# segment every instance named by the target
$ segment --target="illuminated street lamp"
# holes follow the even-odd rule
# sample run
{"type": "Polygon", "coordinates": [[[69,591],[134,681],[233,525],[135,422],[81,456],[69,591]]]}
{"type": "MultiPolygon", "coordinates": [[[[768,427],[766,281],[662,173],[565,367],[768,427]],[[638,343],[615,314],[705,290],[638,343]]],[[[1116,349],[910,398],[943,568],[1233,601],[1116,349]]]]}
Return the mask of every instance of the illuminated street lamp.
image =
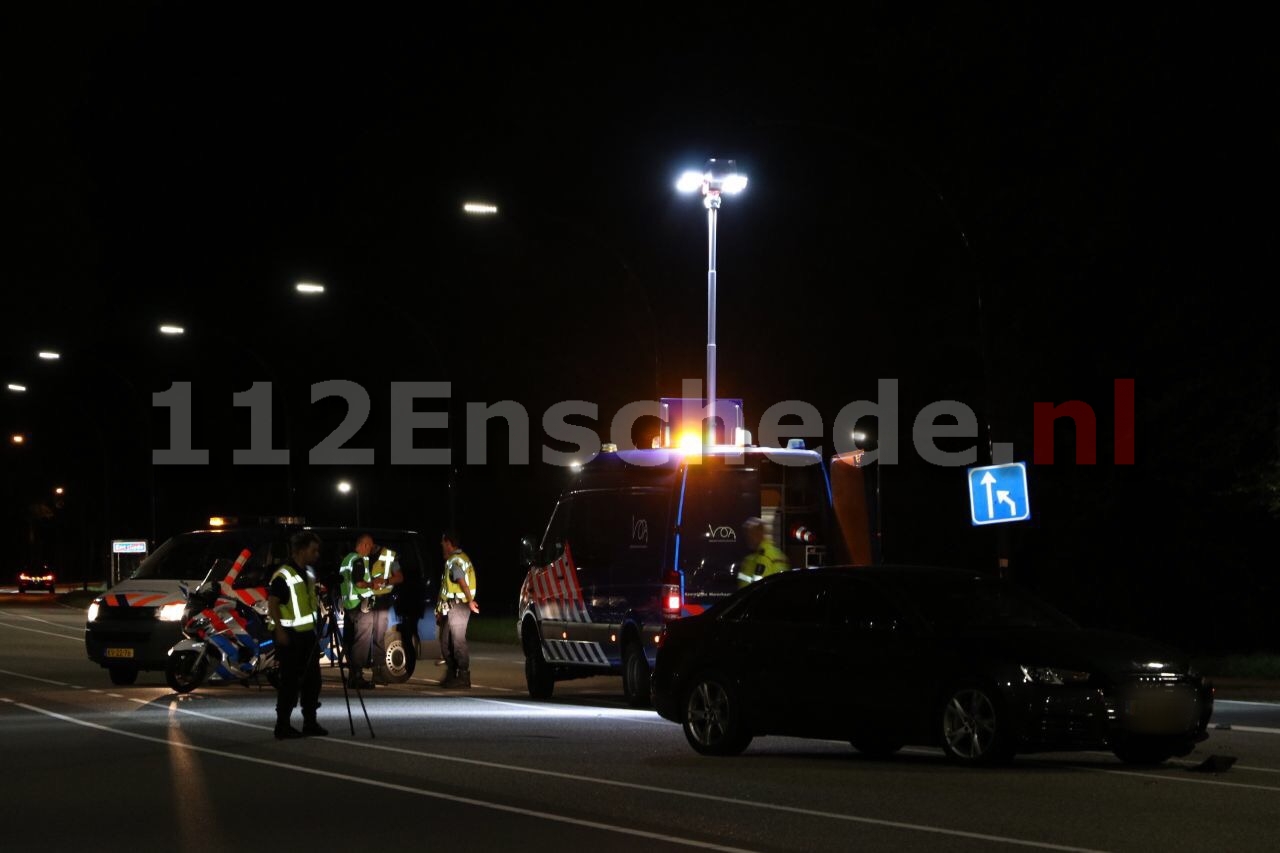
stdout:
{"type": "Polygon", "coordinates": [[[354,492],[356,515],[356,528],[361,527],[359,493],[358,487],[347,481],[342,481],[337,484],[338,491],[344,495],[350,493],[354,492]]]}
{"type": "Polygon", "coordinates": [[[166,324],[159,326],[160,333],[173,336],[179,336],[185,334],[185,330],[183,327],[175,325],[166,324]]]}
{"type": "Polygon", "coordinates": [[[13,434],[11,437],[11,443],[15,445],[21,445],[25,443],[25,436],[22,434],[13,434]]]}
{"type": "Polygon", "coordinates": [[[65,493],[65,489],[62,487],[54,487],[54,494],[58,496],[63,496],[65,493]]]}
{"type": "Polygon", "coordinates": [[[18,393],[22,393],[27,391],[27,386],[16,383],[7,383],[7,391],[18,393]]]}
{"type": "Polygon", "coordinates": [[[686,171],[677,182],[676,187],[681,193],[690,193],[700,190],[708,216],[708,297],[707,342],[707,407],[710,430],[709,443],[716,444],[716,286],[717,220],[723,194],[734,195],[744,190],[747,184],[746,176],[738,172],[734,160],[713,159],[708,160],[702,172],[686,171]]]}
{"type": "Polygon", "coordinates": [[[467,202],[463,204],[463,211],[467,214],[481,216],[495,215],[499,212],[497,206],[489,203],[477,202],[467,202]]]}
{"type": "Polygon", "coordinates": [[[302,294],[317,295],[325,293],[325,286],[322,284],[307,282],[298,282],[295,286],[296,291],[302,294]]]}
{"type": "Polygon", "coordinates": [[[57,360],[61,358],[60,353],[48,350],[44,350],[37,353],[38,357],[43,360],[57,360]]]}

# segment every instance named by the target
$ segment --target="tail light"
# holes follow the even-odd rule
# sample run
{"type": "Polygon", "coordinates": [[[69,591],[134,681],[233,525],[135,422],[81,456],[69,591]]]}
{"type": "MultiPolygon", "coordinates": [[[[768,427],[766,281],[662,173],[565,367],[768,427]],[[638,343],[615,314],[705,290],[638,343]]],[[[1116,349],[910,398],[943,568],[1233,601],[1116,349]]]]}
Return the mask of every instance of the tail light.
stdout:
{"type": "Polygon", "coordinates": [[[800,542],[807,544],[811,544],[817,541],[817,537],[815,533],[804,525],[795,525],[792,529],[792,538],[800,542]]]}
{"type": "Polygon", "coordinates": [[[665,615],[679,615],[682,610],[683,600],[681,578],[676,570],[670,569],[664,577],[661,592],[662,608],[665,615]]]}

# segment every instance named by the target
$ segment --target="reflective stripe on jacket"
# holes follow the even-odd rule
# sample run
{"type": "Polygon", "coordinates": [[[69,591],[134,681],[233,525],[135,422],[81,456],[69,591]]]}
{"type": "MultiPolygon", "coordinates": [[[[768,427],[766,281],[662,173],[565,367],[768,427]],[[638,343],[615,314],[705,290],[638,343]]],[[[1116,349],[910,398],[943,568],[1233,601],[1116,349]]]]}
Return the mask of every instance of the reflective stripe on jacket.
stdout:
{"type": "Polygon", "coordinates": [[[352,576],[354,564],[356,560],[362,559],[361,555],[356,552],[352,552],[346,556],[339,568],[341,578],[340,587],[340,592],[343,608],[348,611],[356,608],[359,604],[361,590],[355,586],[352,576]]]}
{"type": "Polygon", "coordinates": [[[290,595],[290,601],[280,603],[281,625],[297,630],[313,629],[316,622],[316,598],[314,588],[314,580],[309,573],[303,574],[289,564],[284,564],[274,573],[271,580],[283,578],[287,584],[290,595]]]}
{"type": "Polygon", "coordinates": [[[465,552],[459,549],[453,552],[446,561],[442,588],[446,600],[465,602],[467,599],[460,583],[453,580],[453,575],[455,568],[461,568],[465,573],[466,583],[474,600],[477,591],[475,569],[465,552]]]}

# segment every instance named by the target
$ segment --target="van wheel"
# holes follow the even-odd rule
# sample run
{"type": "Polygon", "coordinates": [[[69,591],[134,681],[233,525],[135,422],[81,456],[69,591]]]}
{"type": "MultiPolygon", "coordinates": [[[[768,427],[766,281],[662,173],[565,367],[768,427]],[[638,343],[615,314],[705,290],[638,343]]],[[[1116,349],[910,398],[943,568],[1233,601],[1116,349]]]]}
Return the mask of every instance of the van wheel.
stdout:
{"type": "Polygon", "coordinates": [[[410,679],[416,667],[416,657],[413,646],[405,644],[399,631],[394,629],[387,634],[384,642],[385,652],[383,670],[388,681],[394,683],[403,683],[410,679]]]}
{"type": "Polygon", "coordinates": [[[543,655],[536,627],[531,623],[525,626],[524,637],[525,667],[526,684],[530,697],[536,699],[550,699],[553,693],[555,680],[553,671],[543,655]]]}
{"type": "Polygon", "coordinates": [[[703,673],[695,678],[685,700],[683,714],[683,729],[687,739],[693,749],[703,755],[722,756],[736,755],[745,750],[753,738],[746,725],[746,714],[740,694],[730,680],[716,673],[703,673]]]}
{"type": "Polygon", "coordinates": [[[651,705],[650,684],[650,669],[640,644],[633,639],[627,642],[623,654],[623,681],[625,701],[633,707],[643,707],[651,705]]]}
{"type": "Polygon", "coordinates": [[[132,685],[136,682],[138,675],[138,669],[133,667],[119,666],[108,667],[108,674],[112,684],[120,686],[125,686],[132,685]]]}

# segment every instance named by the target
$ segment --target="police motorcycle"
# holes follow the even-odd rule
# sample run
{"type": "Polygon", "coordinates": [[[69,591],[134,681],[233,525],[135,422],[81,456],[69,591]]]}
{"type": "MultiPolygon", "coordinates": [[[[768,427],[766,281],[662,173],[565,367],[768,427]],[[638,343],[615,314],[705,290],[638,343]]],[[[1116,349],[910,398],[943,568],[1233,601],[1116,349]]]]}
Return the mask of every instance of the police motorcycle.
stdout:
{"type": "Polygon", "coordinates": [[[236,580],[251,555],[246,548],[234,562],[223,559],[217,560],[204,580],[189,595],[183,618],[183,638],[169,650],[165,676],[170,687],[178,693],[188,693],[212,677],[227,682],[236,681],[248,686],[264,677],[273,687],[277,683],[278,669],[272,633],[268,625],[266,586],[237,585],[236,580]]]}

